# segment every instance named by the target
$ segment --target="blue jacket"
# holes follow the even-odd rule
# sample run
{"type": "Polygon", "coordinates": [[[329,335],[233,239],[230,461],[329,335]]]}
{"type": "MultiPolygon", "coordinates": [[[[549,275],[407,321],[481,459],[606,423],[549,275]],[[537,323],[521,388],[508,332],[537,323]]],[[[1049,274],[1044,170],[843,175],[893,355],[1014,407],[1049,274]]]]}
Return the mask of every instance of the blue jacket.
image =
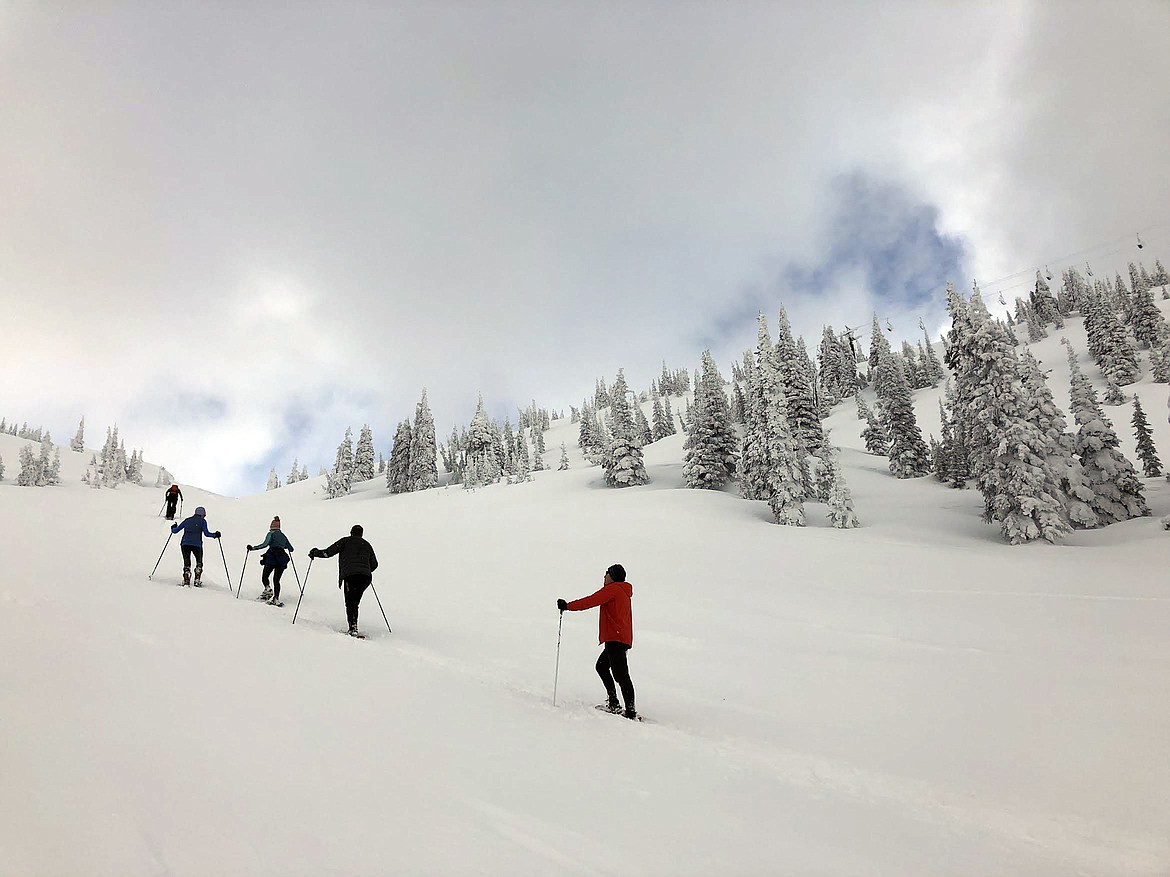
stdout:
{"type": "Polygon", "coordinates": [[[194,515],[171,527],[171,533],[175,534],[182,530],[184,534],[181,540],[181,545],[202,547],[203,536],[214,537],[214,535],[208,528],[205,517],[194,515]]]}

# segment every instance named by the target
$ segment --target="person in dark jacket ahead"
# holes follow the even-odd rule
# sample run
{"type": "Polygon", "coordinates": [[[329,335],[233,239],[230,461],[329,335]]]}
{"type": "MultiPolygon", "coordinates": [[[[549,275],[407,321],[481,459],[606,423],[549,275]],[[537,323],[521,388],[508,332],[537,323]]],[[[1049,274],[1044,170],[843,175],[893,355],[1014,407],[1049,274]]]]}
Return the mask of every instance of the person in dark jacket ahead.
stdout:
{"type": "Polygon", "coordinates": [[[637,719],[634,688],[628,672],[627,653],[632,646],[632,586],[625,580],[626,572],[622,564],[614,564],[605,571],[602,588],[591,595],[574,601],[556,600],[560,612],[584,610],[599,606],[599,642],[604,646],[595,668],[607,691],[607,703],[599,707],[614,713],[622,712],[617,696],[615,681],[620,686],[625,703],[624,716],[631,719],[637,719]]]}
{"type": "Polygon", "coordinates": [[[372,580],[372,573],[378,568],[378,562],[372,546],[363,537],[364,531],[361,525],[354,524],[348,537],[343,537],[324,550],[312,548],[309,556],[323,558],[338,555],[339,565],[339,588],[343,589],[350,635],[360,636],[357,626],[358,610],[362,595],[372,580]]]}

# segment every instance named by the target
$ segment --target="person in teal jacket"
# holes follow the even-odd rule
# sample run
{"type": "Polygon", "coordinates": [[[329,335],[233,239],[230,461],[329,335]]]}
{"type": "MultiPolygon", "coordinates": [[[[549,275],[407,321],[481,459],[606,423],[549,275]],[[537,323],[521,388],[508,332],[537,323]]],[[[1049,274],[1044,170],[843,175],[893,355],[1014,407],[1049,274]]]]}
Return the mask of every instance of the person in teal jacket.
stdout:
{"type": "Polygon", "coordinates": [[[282,524],[278,515],[270,522],[270,528],[263,542],[257,545],[247,545],[248,552],[268,548],[261,557],[263,591],[258,600],[266,602],[271,605],[279,607],[284,605],[279,599],[281,577],[289,562],[289,555],[295,550],[280,528],[282,524]],[[268,584],[271,576],[272,584],[268,584]]]}

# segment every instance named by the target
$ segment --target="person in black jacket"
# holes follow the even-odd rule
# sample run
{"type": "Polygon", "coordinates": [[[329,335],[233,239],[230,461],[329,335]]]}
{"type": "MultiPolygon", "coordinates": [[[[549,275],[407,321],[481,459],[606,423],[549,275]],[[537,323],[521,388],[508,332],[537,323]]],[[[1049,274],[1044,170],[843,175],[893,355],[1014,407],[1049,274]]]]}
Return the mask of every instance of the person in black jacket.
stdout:
{"type": "Polygon", "coordinates": [[[343,589],[350,635],[360,636],[357,627],[358,609],[362,595],[372,580],[372,573],[378,568],[378,562],[372,547],[363,537],[364,530],[361,525],[355,524],[351,529],[350,536],[341,538],[324,550],[313,548],[309,553],[311,557],[331,557],[338,554],[339,566],[339,588],[343,589]]]}

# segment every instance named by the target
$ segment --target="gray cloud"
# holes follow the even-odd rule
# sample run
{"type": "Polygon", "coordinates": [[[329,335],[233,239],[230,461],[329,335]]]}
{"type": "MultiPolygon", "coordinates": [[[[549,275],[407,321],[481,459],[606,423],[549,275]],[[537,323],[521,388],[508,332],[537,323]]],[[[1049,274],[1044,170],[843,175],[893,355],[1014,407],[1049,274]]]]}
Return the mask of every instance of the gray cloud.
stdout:
{"type": "Polygon", "coordinates": [[[965,241],[965,274],[990,278],[1169,219],[1168,101],[1170,9],[1162,2],[1000,4],[677,4],[245,4],[9,5],[0,16],[0,288],[10,341],[3,353],[7,414],[70,432],[83,412],[93,431],[119,420],[123,436],[184,478],[226,492],[258,488],[253,473],[275,465],[283,477],[295,453],[316,472],[347,427],[370,422],[383,449],[426,385],[442,432],[471,415],[479,389],[498,413],[530,400],[565,408],[622,367],[633,384],[645,386],[662,361],[693,367],[707,343],[725,360],[750,343],[756,306],[773,315],[782,297],[805,333],[890,303],[867,271],[838,265],[814,297],[785,279],[826,264],[840,216],[835,180],[858,173],[935,216],[937,235],[965,241]],[[740,339],[727,312],[749,315],[740,339]],[[208,397],[222,401],[220,417],[200,404],[208,397]]]}

